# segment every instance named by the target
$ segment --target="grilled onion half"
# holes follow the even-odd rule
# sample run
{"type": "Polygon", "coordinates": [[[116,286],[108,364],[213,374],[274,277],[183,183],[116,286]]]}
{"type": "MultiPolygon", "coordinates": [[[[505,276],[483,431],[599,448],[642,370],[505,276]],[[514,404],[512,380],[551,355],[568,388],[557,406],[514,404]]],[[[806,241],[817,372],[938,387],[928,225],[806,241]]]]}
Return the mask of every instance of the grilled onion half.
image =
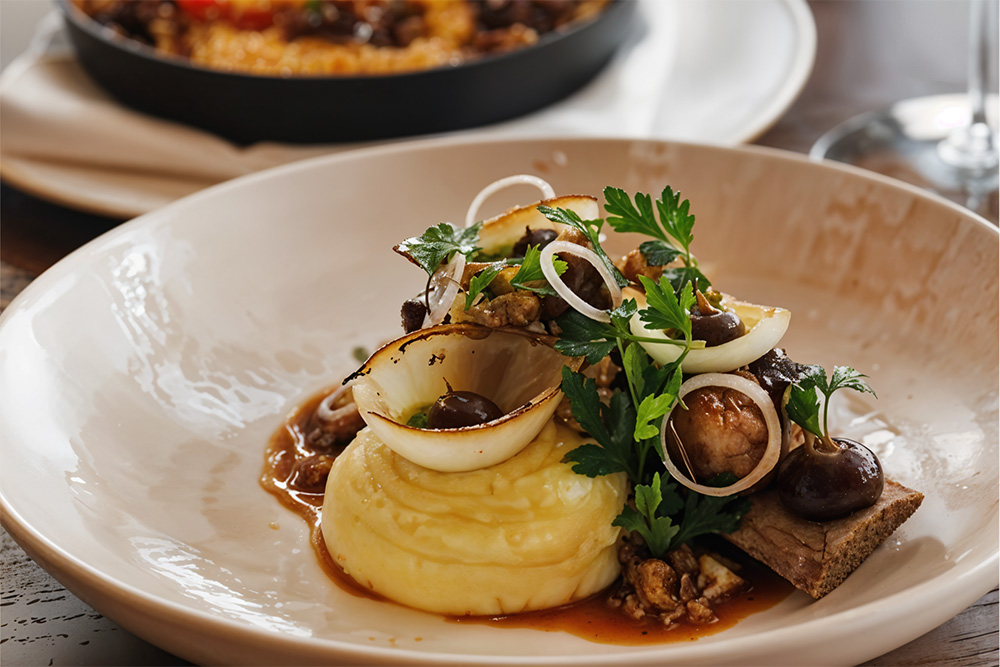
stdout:
{"type": "MultiPolygon", "coordinates": [[[[685,375],[711,372],[724,373],[735,370],[761,357],[777,345],[789,326],[791,312],[783,308],[758,305],[740,301],[726,295],[721,302],[724,307],[736,313],[744,323],[747,332],[731,341],[715,346],[690,349],[681,365],[685,375]]],[[[641,342],[642,347],[657,363],[664,365],[676,361],[684,348],[677,345],[641,342]]],[[[630,322],[631,332],[638,336],[668,340],[667,334],[660,330],[648,330],[637,312],[630,322]]],[[[636,298],[640,310],[646,307],[645,295],[638,290],[628,289],[625,298],[636,298]]]]}
{"type": "Polygon", "coordinates": [[[561,371],[564,365],[578,370],[583,359],[564,356],[552,347],[553,338],[518,329],[491,329],[471,324],[452,324],[419,330],[381,347],[354,376],[354,398],[363,419],[375,435],[397,454],[423,467],[442,472],[457,472],[481,469],[506,460],[526,447],[549,421],[561,399],[561,371]],[[472,392],[492,401],[504,412],[502,417],[479,425],[456,428],[432,429],[406,425],[410,418],[453,390],[472,392]]]}
{"type": "Polygon", "coordinates": [[[516,207],[484,222],[479,235],[479,245],[488,253],[500,253],[507,254],[524,234],[526,229],[546,229],[560,232],[566,226],[550,220],[537,210],[538,206],[567,209],[576,213],[584,220],[592,220],[600,217],[600,207],[596,198],[583,195],[567,195],[544,200],[525,206],[516,207]]]}

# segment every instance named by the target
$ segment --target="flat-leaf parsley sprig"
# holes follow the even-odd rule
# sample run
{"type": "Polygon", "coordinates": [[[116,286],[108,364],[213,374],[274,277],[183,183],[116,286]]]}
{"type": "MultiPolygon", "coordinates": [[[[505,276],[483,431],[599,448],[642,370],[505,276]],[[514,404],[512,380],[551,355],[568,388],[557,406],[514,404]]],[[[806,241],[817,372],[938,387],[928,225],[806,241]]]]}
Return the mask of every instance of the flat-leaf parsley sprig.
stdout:
{"type": "Polygon", "coordinates": [[[731,496],[713,497],[690,492],[685,496],[680,495],[678,485],[656,472],[648,485],[637,485],[634,489],[634,508],[627,505],[612,524],[638,533],[642,536],[651,554],[658,558],[701,535],[718,532],[728,533],[737,529],[743,515],[750,509],[748,499],[731,496]]]}
{"type": "MultiPolygon", "coordinates": [[[[750,505],[732,496],[716,498],[681,489],[677,483],[659,472],[663,457],[660,434],[663,419],[677,404],[683,377],[681,365],[689,350],[694,347],[690,311],[696,302],[695,290],[710,287],[690,249],[694,216],[689,213],[689,203],[667,186],[655,206],[650,196],[640,193],[632,200],[619,188],[605,188],[609,225],[619,232],[638,232],[654,238],[639,247],[650,265],[659,266],[680,258],[682,267],[665,270],[659,282],[640,275],[639,279],[646,294],[646,308],[639,309],[635,299],[625,299],[619,307],[609,312],[610,322],[595,321],[572,309],[556,320],[561,332],[555,347],[568,356],[583,356],[592,365],[617,351],[628,388],[612,390],[609,402],[602,402],[595,381],[564,367],[562,388],[569,400],[574,418],[598,444],[584,444],[566,455],[575,472],[592,477],[619,472],[627,473],[633,487],[634,506],[626,505],[614,524],[639,533],[654,556],[658,557],[703,533],[733,531],[750,505]],[[674,362],[659,367],[639,343],[682,345],[683,351],[674,362]],[[630,324],[637,315],[646,329],[668,331],[667,339],[635,335],[630,324]]],[[[601,220],[583,221],[571,211],[538,207],[550,220],[570,225],[584,233],[603,262],[611,263],[600,242],[601,220]]],[[[616,269],[613,275],[624,285],[626,281],[616,269]]]]}
{"type": "Polygon", "coordinates": [[[666,269],[663,274],[678,293],[690,281],[698,290],[705,291],[710,287],[710,280],[699,270],[697,260],[691,252],[695,216],[689,213],[690,201],[680,199],[680,193],[667,186],[663,190],[659,199],[653,201],[650,195],[638,193],[634,196],[634,203],[621,188],[605,187],[604,194],[606,200],[605,209],[609,214],[606,222],[619,233],[640,233],[655,239],[641,243],[639,249],[650,266],[663,266],[680,257],[683,267],[666,269]]]}
{"type": "Polygon", "coordinates": [[[406,239],[394,247],[396,251],[408,257],[423,269],[431,278],[443,262],[449,262],[457,252],[471,259],[481,250],[478,244],[482,221],[465,228],[458,228],[450,223],[443,222],[429,228],[420,236],[406,239]]]}
{"type": "Polygon", "coordinates": [[[561,208],[552,208],[541,204],[536,209],[553,222],[569,226],[582,233],[592,245],[594,251],[614,278],[619,287],[624,287],[628,285],[628,281],[621,273],[603,249],[600,242],[600,234],[605,220],[599,219],[584,221],[575,211],[561,208]]]}
{"type": "MultiPolygon", "coordinates": [[[[518,270],[508,283],[513,289],[529,291],[542,296],[554,296],[558,295],[547,283],[541,268],[541,257],[540,246],[528,246],[523,257],[502,259],[492,263],[471,278],[469,287],[466,293],[465,309],[469,310],[480,294],[486,294],[488,287],[493,281],[505,268],[517,266],[518,270]]],[[[568,268],[568,264],[556,256],[552,261],[557,275],[562,275],[568,268]]]]}
{"type": "Polygon", "coordinates": [[[836,447],[831,440],[828,429],[828,419],[830,402],[833,394],[840,389],[851,389],[863,393],[868,393],[878,397],[866,381],[867,376],[849,367],[843,366],[835,366],[832,375],[828,378],[825,369],[820,366],[809,366],[804,378],[791,385],[789,391],[789,399],[785,407],[788,418],[831,448],[836,447]],[[817,390],[823,397],[822,411],[817,390]]]}

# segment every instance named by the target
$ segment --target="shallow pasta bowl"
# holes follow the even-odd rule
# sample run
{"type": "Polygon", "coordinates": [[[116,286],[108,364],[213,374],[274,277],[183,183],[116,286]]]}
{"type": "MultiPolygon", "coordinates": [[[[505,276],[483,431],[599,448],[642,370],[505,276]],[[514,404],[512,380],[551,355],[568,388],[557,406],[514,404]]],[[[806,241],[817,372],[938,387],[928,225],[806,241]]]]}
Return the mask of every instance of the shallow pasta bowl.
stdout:
{"type": "MultiPolygon", "coordinates": [[[[130,631],[193,662],[218,664],[443,663],[712,664],[855,664],[897,647],[949,619],[997,584],[997,429],[998,233],[984,221],[943,200],[856,170],[773,151],[620,140],[551,139],[492,143],[437,141],[382,148],[291,165],[216,187],[125,224],[72,254],[30,285],[0,318],[0,500],[4,524],[25,549],[72,591],[130,631]],[[605,185],[656,193],[668,182],[689,197],[698,220],[694,250],[719,289],[750,302],[789,308],[793,318],[782,345],[798,360],[829,365],[847,363],[868,373],[880,399],[845,399],[832,407],[837,430],[878,450],[889,476],[927,495],[922,508],[838,589],[817,603],[799,593],[725,631],[690,643],[635,647],[595,644],[567,634],[450,624],[438,616],[349,595],[329,581],[308,546],[308,527],[258,486],[266,441],[292,408],[357,368],[351,350],[399,337],[399,304],[422,287],[421,271],[392,253],[391,245],[445,219],[460,223],[472,196],[493,179],[524,171],[544,176],[561,193],[599,193],[605,185]]],[[[538,197],[528,188],[496,195],[484,216],[538,197]]],[[[611,240],[622,251],[637,239],[611,240]]]]}

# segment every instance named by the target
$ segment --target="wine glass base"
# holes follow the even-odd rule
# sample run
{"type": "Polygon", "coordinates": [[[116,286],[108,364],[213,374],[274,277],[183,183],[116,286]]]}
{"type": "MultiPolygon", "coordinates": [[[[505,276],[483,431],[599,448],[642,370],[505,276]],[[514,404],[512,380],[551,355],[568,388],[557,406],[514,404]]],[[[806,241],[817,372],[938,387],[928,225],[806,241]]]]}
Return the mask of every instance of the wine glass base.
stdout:
{"type": "MultiPolygon", "coordinates": [[[[830,159],[865,168],[936,192],[971,209],[995,222],[998,218],[997,204],[998,170],[996,166],[966,168],[954,166],[943,159],[939,147],[953,132],[970,124],[972,115],[968,95],[932,96],[901,101],[885,109],[871,112],[853,118],[831,129],[815,143],[810,152],[810,157],[830,159]]],[[[998,105],[997,95],[989,95],[986,101],[986,115],[991,128],[997,127],[998,105]]],[[[994,133],[993,148],[998,145],[994,133]]],[[[989,165],[992,160],[986,159],[983,163],[989,165]]]]}

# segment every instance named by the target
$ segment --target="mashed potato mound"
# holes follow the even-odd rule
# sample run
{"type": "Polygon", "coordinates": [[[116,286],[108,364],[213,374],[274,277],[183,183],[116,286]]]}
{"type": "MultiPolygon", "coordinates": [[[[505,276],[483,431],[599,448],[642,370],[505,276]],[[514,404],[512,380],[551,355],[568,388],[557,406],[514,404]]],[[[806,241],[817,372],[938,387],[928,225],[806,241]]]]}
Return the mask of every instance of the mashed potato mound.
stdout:
{"type": "Polygon", "coordinates": [[[612,583],[619,573],[616,544],[621,529],[611,525],[626,499],[626,477],[622,474],[591,478],[576,474],[561,459],[584,440],[573,431],[550,422],[530,445],[509,460],[481,470],[459,473],[442,473],[423,468],[395,454],[367,429],[361,431],[354,442],[337,458],[328,479],[322,517],[323,534],[332,557],[357,582],[392,600],[420,609],[452,615],[501,615],[553,607],[592,595],[612,583]]]}

